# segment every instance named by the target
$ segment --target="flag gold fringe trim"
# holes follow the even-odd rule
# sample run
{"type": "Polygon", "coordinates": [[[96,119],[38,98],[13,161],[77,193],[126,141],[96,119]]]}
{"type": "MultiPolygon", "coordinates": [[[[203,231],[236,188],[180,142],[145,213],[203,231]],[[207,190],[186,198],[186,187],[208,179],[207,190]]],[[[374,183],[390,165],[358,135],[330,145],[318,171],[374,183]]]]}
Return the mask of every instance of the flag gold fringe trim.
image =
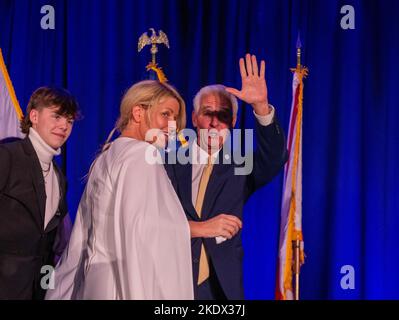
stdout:
{"type": "Polygon", "coordinates": [[[183,147],[189,146],[188,145],[188,141],[187,141],[182,133],[183,132],[178,132],[178,133],[177,137],[180,142],[182,146],[183,147]]]}
{"type": "Polygon", "coordinates": [[[4,77],[8,91],[10,95],[12,102],[12,103],[17,114],[19,120],[21,120],[23,116],[23,114],[18,101],[16,97],[14,89],[11,81],[6,67],[5,64],[1,48],[0,50],[0,70],[4,77]]]}
{"type": "Polygon", "coordinates": [[[158,79],[161,83],[165,82],[169,81],[168,80],[161,67],[157,67],[159,66],[155,63],[151,62],[146,66],[146,69],[147,71],[152,70],[155,72],[156,72],[158,79]]]}
{"type": "MultiPolygon", "coordinates": [[[[298,240],[303,241],[303,235],[301,230],[296,230],[295,226],[296,198],[296,188],[297,190],[296,180],[299,154],[300,140],[299,138],[301,133],[302,123],[303,95],[303,80],[308,74],[308,69],[304,67],[300,66],[299,67],[290,69],[291,71],[296,73],[300,82],[299,85],[298,110],[296,121],[296,138],[294,152],[294,161],[292,173],[292,181],[293,181],[289,212],[288,225],[288,231],[286,245],[286,257],[284,273],[284,291],[282,292],[283,300],[287,300],[286,292],[288,290],[292,291],[293,271],[292,272],[293,254],[292,241],[298,240]]],[[[304,263],[305,254],[301,247],[300,254],[300,266],[304,263]]]]}

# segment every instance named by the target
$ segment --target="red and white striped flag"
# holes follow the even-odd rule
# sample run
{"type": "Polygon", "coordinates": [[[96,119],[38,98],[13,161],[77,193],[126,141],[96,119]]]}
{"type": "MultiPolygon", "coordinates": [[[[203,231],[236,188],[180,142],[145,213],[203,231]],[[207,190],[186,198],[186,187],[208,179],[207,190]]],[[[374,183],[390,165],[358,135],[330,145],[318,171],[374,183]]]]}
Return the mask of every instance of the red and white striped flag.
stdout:
{"type": "Polygon", "coordinates": [[[293,79],[293,94],[288,137],[288,146],[289,158],[285,166],[282,202],[281,209],[281,219],[279,249],[279,257],[277,273],[276,295],[276,299],[281,300],[294,300],[293,277],[293,268],[294,258],[293,241],[300,240],[300,247],[299,262],[301,266],[304,262],[304,257],[302,227],[302,111],[303,89],[303,79],[307,74],[307,69],[298,64],[297,68],[291,70],[294,72],[293,79]]]}
{"type": "Polygon", "coordinates": [[[22,138],[24,137],[20,129],[20,120],[23,115],[15,94],[14,90],[5,65],[2,53],[0,48],[0,140],[13,137],[22,138]]]}

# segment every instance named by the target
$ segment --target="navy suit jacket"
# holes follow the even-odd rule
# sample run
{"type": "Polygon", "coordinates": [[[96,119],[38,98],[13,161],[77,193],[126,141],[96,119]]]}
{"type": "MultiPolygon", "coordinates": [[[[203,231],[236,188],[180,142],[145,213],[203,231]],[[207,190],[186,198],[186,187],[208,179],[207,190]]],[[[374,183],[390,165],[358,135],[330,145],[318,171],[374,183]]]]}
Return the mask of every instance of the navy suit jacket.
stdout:
{"type": "MultiPolygon", "coordinates": [[[[252,193],[272,180],[283,167],[287,159],[287,153],[284,133],[276,118],[269,126],[261,126],[256,120],[256,129],[257,149],[254,153],[252,172],[248,175],[235,175],[235,168],[239,167],[234,162],[230,164],[223,164],[221,160],[224,152],[219,153],[219,164],[215,164],[206,190],[202,211],[202,218],[199,217],[192,203],[192,164],[165,164],[166,169],[187,216],[190,221],[205,221],[222,213],[235,215],[242,221],[243,205],[252,193]]],[[[196,291],[198,275],[201,244],[204,243],[206,250],[215,270],[218,279],[227,299],[243,299],[244,295],[242,279],[242,263],[243,251],[240,231],[231,239],[217,244],[214,238],[192,238],[192,254],[194,286],[196,291]]]]}

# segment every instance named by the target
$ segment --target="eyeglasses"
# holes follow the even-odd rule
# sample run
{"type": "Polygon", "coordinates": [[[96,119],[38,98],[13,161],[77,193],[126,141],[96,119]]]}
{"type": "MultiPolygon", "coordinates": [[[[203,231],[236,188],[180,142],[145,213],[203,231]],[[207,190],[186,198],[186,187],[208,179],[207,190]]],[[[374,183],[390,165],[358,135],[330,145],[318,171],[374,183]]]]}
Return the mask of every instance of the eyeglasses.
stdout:
{"type": "Polygon", "coordinates": [[[213,120],[213,117],[216,117],[218,120],[219,121],[225,124],[230,125],[232,124],[233,118],[232,110],[229,108],[224,108],[217,111],[205,110],[199,113],[208,120],[211,121],[213,120]]]}

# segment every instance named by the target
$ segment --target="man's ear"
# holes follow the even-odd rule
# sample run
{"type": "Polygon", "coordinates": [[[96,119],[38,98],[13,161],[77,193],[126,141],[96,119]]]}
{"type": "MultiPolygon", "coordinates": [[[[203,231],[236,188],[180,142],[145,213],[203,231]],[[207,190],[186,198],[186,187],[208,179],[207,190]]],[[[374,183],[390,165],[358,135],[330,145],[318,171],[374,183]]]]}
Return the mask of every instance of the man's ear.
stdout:
{"type": "Polygon", "coordinates": [[[38,113],[39,113],[37,109],[32,109],[29,114],[29,118],[32,124],[32,125],[36,125],[38,122],[38,113]]]}
{"type": "Polygon", "coordinates": [[[143,113],[144,109],[141,106],[137,105],[132,107],[131,112],[132,120],[137,123],[140,123],[143,119],[143,113]]]}
{"type": "Polygon", "coordinates": [[[193,110],[192,113],[192,122],[194,127],[197,127],[197,116],[198,116],[195,110],[193,110]]]}

